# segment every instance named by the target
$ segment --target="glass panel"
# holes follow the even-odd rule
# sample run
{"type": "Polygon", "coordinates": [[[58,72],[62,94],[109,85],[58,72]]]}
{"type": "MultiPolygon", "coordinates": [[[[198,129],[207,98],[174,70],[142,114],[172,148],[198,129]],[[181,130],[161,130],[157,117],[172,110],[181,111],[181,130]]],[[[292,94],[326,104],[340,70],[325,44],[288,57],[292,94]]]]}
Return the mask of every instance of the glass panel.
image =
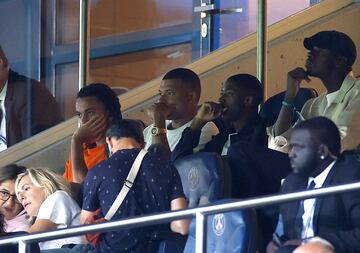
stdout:
{"type": "Polygon", "coordinates": [[[78,91],[78,63],[70,63],[66,64],[60,64],[56,66],[56,82],[57,86],[56,93],[56,97],[58,98],[61,110],[65,118],[70,118],[75,116],[75,105],[76,95],[78,91]]]}
{"type": "Polygon", "coordinates": [[[33,0],[29,1],[17,0],[10,1],[0,1],[0,41],[2,49],[0,56],[0,96],[1,124],[0,131],[1,135],[0,142],[0,151],[30,137],[35,134],[59,123],[64,119],[59,111],[59,106],[53,95],[54,86],[48,86],[45,81],[48,77],[44,70],[44,62],[46,57],[45,48],[42,48],[42,42],[47,40],[47,31],[42,29],[46,26],[42,21],[46,17],[45,13],[45,5],[41,4],[46,1],[39,1],[33,0]]]}
{"type": "Polygon", "coordinates": [[[104,1],[94,1],[91,10],[91,36],[95,37],[125,33],[141,31],[164,27],[172,26],[180,24],[191,23],[192,21],[192,0],[171,1],[167,0],[135,0],[129,1],[108,0],[104,1]]]}
{"type": "MultiPolygon", "coordinates": [[[[192,0],[171,1],[165,0],[135,0],[129,1],[109,0],[101,1],[91,1],[90,28],[91,38],[142,31],[158,28],[190,23],[192,22],[192,0]]],[[[73,42],[78,40],[79,6],[78,1],[60,0],[56,1],[58,12],[57,19],[57,23],[61,25],[56,27],[58,36],[57,40],[59,44],[73,42]]]]}
{"type": "MultiPolygon", "coordinates": [[[[112,56],[91,60],[90,65],[90,74],[89,83],[96,82],[104,83],[112,87],[120,93],[129,89],[136,87],[161,75],[169,69],[191,62],[191,44],[186,44],[178,45],[132,53],[122,55],[112,56]]],[[[75,94],[77,93],[78,71],[78,64],[76,63],[58,65],[56,71],[57,77],[56,81],[57,85],[57,92],[56,96],[60,98],[59,102],[66,119],[75,115],[75,94]]]]}
{"type": "Polygon", "coordinates": [[[55,16],[56,20],[56,43],[60,45],[71,42],[78,42],[79,36],[79,14],[80,8],[79,1],[57,0],[55,2],[56,12],[55,16]]]}
{"type": "MultiPolygon", "coordinates": [[[[89,78],[88,82],[103,82],[117,89],[119,93],[140,85],[160,75],[173,68],[187,64],[200,55],[200,20],[193,13],[193,4],[196,0],[171,1],[165,0],[91,0],[90,19],[90,57],[91,57],[89,78]]],[[[52,125],[55,121],[47,124],[46,119],[39,119],[41,125],[36,127],[29,117],[34,117],[37,106],[42,109],[42,115],[46,118],[54,117],[67,119],[74,115],[74,102],[78,87],[78,63],[79,1],[59,0],[36,1],[11,0],[13,1],[0,1],[0,40],[11,69],[33,80],[26,87],[37,87],[47,94],[50,100],[44,105],[37,105],[40,101],[38,91],[31,92],[26,88],[22,89],[28,100],[22,121],[13,119],[11,124],[18,124],[16,131],[21,133],[14,143],[26,138],[37,132],[52,125]],[[49,101],[59,106],[55,111],[44,112],[44,108],[51,109],[49,101]],[[50,94],[55,95],[55,99],[50,94]]],[[[251,33],[255,32],[257,11],[256,1],[244,0],[229,0],[221,2],[221,8],[243,7],[244,13],[217,16],[219,23],[213,40],[218,40],[218,47],[222,47],[251,33]]],[[[316,1],[295,0],[291,1],[269,0],[269,24],[300,11],[316,1]]],[[[11,114],[6,102],[2,109],[9,120],[11,114]]],[[[4,85],[7,75],[1,72],[0,85],[4,85]]],[[[16,100],[21,98],[17,92],[16,100]]],[[[5,133],[5,126],[0,131],[5,133]]]]}
{"type": "MultiPolygon", "coordinates": [[[[218,34],[215,33],[215,40],[218,39],[218,43],[220,48],[225,46],[239,39],[256,32],[257,26],[257,1],[249,0],[230,0],[225,1],[221,1],[220,7],[221,9],[232,8],[242,8],[244,12],[239,13],[219,15],[215,15],[215,19],[219,19],[218,34]]],[[[321,1],[297,0],[288,1],[278,0],[268,0],[268,25],[271,25],[287,17],[303,10],[316,3],[321,1]]]]}
{"type": "Polygon", "coordinates": [[[127,89],[130,89],[158,77],[169,69],[191,62],[191,43],[178,45],[155,49],[115,56],[92,60],[90,64],[90,82],[103,82],[111,86],[123,87],[127,89]]]}

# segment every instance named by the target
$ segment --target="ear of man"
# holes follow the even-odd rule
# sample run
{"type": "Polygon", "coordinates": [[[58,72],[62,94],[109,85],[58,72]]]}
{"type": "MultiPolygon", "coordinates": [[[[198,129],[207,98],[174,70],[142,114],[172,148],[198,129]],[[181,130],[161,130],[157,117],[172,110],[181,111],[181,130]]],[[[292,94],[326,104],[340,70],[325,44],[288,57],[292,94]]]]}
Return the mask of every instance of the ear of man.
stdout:
{"type": "Polygon", "coordinates": [[[244,99],[244,103],[245,107],[251,107],[253,105],[254,101],[254,96],[248,95],[250,96],[246,96],[244,99]]]}
{"type": "Polygon", "coordinates": [[[106,137],[106,142],[110,151],[111,152],[114,146],[114,145],[113,141],[111,137],[106,137]]]}
{"type": "Polygon", "coordinates": [[[5,64],[4,60],[0,57],[0,69],[4,69],[6,67],[5,64]]]}
{"type": "Polygon", "coordinates": [[[327,157],[329,155],[329,151],[327,146],[324,144],[320,144],[318,148],[318,156],[320,157],[324,156],[322,157],[327,157]]]}
{"type": "Polygon", "coordinates": [[[189,91],[187,94],[187,98],[190,103],[195,103],[197,104],[199,100],[199,94],[198,96],[197,92],[193,91],[189,91]]]}
{"type": "Polygon", "coordinates": [[[321,157],[327,158],[329,157],[333,159],[336,159],[336,156],[333,154],[332,153],[328,147],[328,146],[324,144],[320,144],[318,150],[318,156],[321,157]]]}
{"type": "Polygon", "coordinates": [[[335,60],[335,64],[337,68],[349,67],[348,65],[348,61],[346,57],[344,56],[336,56],[335,60]]]}

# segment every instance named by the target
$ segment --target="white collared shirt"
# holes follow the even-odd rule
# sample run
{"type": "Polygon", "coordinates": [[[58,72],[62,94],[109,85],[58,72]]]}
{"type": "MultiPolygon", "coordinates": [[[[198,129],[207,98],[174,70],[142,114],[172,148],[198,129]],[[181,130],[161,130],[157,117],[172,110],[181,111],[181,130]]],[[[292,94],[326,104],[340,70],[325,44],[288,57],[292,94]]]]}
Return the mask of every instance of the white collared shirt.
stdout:
{"type": "MultiPolygon", "coordinates": [[[[313,199],[308,199],[304,200],[303,204],[304,206],[304,214],[302,215],[303,225],[302,232],[301,234],[303,239],[309,238],[314,236],[313,223],[313,219],[316,203],[316,198],[311,198],[313,199]]],[[[321,188],[336,160],[329,165],[328,166],[324,171],[314,178],[309,178],[308,181],[308,187],[313,180],[315,183],[315,187],[313,188],[321,188]]]]}
{"type": "Polygon", "coordinates": [[[6,114],[5,105],[5,101],[7,90],[8,81],[7,80],[1,92],[0,93],[0,107],[3,113],[3,116],[1,121],[0,130],[0,151],[7,149],[7,145],[6,140],[7,136],[6,135],[6,114]]]}
{"type": "Polygon", "coordinates": [[[326,94],[327,105],[326,108],[330,106],[335,100],[338,95],[339,91],[338,89],[337,91],[335,91],[331,93],[326,94]]]}
{"type": "MultiPolygon", "coordinates": [[[[342,149],[350,149],[355,147],[355,141],[351,141],[360,139],[360,122],[359,120],[355,120],[358,112],[358,104],[360,101],[360,78],[355,78],[354,73],[351,71],[344,79],[339,90],[328,94],[324,93],[317,97],[309,100],[303,106],[301,113],[306,120],[318,116],[323,116],[329,118],[336,124],[340,131],[340,135],[342,140],[342,149]]],[[[268,147],[280,151],[288,153],[290,149],[289,141],[293,128],[291,127],[280,135],[276,136],[274,126],[266,128],[269,136],[268,147]]]]}
{"type": "Polygon", "coordinates": [[[226,142],[223,147],[221,155],[223,156],[227,155],[228,149],[230,148],[231,144],[231,136],[237,135],[237,133],[232,133],[228,135],[228,138],[226,142]]]}

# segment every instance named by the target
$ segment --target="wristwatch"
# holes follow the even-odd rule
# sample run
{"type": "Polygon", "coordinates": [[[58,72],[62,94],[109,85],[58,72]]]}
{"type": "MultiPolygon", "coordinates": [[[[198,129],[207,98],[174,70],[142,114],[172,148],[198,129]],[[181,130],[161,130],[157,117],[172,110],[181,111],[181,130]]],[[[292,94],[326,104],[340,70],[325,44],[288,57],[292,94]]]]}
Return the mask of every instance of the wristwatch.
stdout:
{"type": "Polygon", "coordinates": [[[153,126],[150,131],[152,136],[156,136],[162,134],[166,134],[166,130],[165,128],[161,128],[154,126],[153,126]]]}

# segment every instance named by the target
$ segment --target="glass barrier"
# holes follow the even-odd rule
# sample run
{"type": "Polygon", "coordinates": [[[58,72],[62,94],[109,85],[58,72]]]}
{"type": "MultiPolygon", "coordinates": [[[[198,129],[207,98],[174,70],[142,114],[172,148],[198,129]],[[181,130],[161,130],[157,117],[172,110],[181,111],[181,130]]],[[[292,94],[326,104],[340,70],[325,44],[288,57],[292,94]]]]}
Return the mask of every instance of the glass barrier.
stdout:
{"type": "Polygon", "coordinates": [[[50,54],[45,53],[44,42],[51,31],[45,31],[43,21],[47,14],[43,8],[42,1],[27,1],[15,0],[13,1],[0,1],[0,44],[1,48],[0,55],[0,83],[1,127],[0,150],[3,150],[48,128],[59,123],[64,119],[62,111],[55,97],[55,86],[48,85],[49,74],[44,70],[48,67],[43,64],[49,60],[50,54]]]}
{"type": "MultiPolygon", "coordinates": [[[[120,94],[155,78],[173,68],[187,64],[195,59],[255,32],[257,19],[257,1],[241,0],[223,1],[219,0],[213,1],[214,9],[242,8],[241,12],[230,14],[215,14],[216,10],[205,15],[195,12],[194,8],[200,6],[200,0],[169,1],[165,0],[136,0],[130,1],[108,0],[91,0],[90,5],[90,58],[88,83],[95,82],[103,82],[114,88],[120,94]],[[212,25],[207,25],[208,20],[212,25]]],[[[1,58],[0,87],[2,91],[0,95],[2,115],[1,134],[2,150],[41,131],[75,115],[75,99],[78,88],[78,75],[79,1],[63,0],[31,1],[13,0],[11,1],[0,1],[0,44],[5,54],[1,58]],[[13,78],[23,78],[18,81],[21,92],[16,92],[9,105],[11,91],[16,88],[13,83],[13,78]],[[27,78],[18,76],[8,77],[6,59],[11,70],[27,78]],[[2,88],[8,79],[7,90],[2,88]]],[[[268,21],[269,25],[306,8],[319,1],[299,0],[290,1],[268,0],[268,21]]]]}
{"type": "MultiPolygon", "coordinates": [[[[257,26],[257,6],[258,1],[242,0],[223,1],[219,0],[221,3],[221,9],[239,8],[243,9],[241,13],[232,13],[223,15],[221,14],[216,14],[214,18],[216,24],[215,26],[218,32],[216,44],[221,48],[233,42],[256,32],[257,26]]],[[[301,11],[316,3],[321,1],[297,0],[290,1],[274,0],[267,0],[267,7],[268,16],[267,24],[269,26],[296,13],[301,11]]]]}

